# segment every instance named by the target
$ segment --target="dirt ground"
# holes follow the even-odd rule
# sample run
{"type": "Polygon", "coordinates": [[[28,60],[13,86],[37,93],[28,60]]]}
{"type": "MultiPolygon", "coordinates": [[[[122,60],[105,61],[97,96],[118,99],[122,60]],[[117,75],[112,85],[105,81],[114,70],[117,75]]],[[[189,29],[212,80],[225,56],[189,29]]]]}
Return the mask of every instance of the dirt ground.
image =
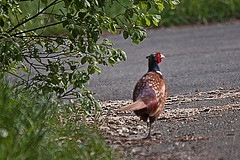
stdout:
{"type": "Polygon", "coordinates": [[[145,123],[139,120],[139,117],[135,116],[133,112],[129,111],[125,112],[119,112],[117,108],[133,102],[130,100],[119,100],[101,102],[103,106],[103,111],[104,111],[100,117],[100,129],[104,134],[106,139],[106,143],[110,145],[121,153],[121,159],[145,159],[182,160],[240,160],[240,125],[239,121],[240,113],[240,89],[238,88],[227,89],[223,88],[217,88],[219,89],[202,92],[197,90],[193,93],[189,93],[168,97],[164,111],[153,125],[153,127],[151,139],[142,139],[148,134],[148,129],[145,123]]]}

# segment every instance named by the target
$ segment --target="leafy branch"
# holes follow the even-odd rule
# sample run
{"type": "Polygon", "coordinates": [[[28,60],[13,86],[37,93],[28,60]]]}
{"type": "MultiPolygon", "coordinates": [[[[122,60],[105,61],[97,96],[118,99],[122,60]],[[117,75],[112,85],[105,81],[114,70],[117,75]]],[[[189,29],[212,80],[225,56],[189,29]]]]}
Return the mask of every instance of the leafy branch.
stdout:
{"type": "Polygon", "coordinates": [[[37,17],[50,7],[56,4],[59,0],[54,0],[53,2],[48,5],[39,12],[31,17],[26,19],[20,23],[19,23],[8,31],[6,32],[9,33],[10,33],[14,30],[20,26],[21,26],[31,20],[37,17]]]}
{"type": "Polygon", "coordinates": [[[102,32],[110,32],[114,34],[121,33],[124,39],[130,38],[134,44],[138,44],[146,38],[146,28],[153,25],[157,26],[161,18],[160,14],[164,8],[164,4],[174,6],[178,0],[172,0],[158,1],[154,0],[142,1],[135,0],[124,3],[118,0],[95,0],[90,2],[90,0],[41,0],[28,2],[13,0],[7,0],[0,3],[0,8],[4,8],[0,17],[0,71],[9,73],[19,79],[26,87],[43,94],[53,92],[58,98],[77,98],[78,103],[84,108],[86,113],[91,113],[92,109],[99,110],[99,104],[93,97],[93,92],[86,90],[85,85],[90,79],[93,74],[101,74],[101,66],[112,66],[126,60],[127,56],[123,50],[114,48],[114,44],[107,39],[99,40],[102,32]],[[21,8],[18,3],[22,3],[22,7],[32,3],[37,13],[21,8]],[[120,6],[121,11],[113,14],[108,11],[116,5],[120,6]],[[59,29],[61,33],[57,35],[50,34],[52,30],[59,29]],[[39,10],[43,4],[43,9],[39,10]]]}

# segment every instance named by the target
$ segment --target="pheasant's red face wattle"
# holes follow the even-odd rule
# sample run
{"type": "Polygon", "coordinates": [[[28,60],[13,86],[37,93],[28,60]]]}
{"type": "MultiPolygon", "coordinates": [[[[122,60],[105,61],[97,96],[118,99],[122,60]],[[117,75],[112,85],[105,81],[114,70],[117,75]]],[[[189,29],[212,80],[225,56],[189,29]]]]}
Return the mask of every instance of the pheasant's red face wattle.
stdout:
{"type": "Polygon", "coordinates": [[[161,63],[162,59],[161,58],[161,54],[162,53],[158,52],[155,57],[157,58],[158,63],[161,63]]]}

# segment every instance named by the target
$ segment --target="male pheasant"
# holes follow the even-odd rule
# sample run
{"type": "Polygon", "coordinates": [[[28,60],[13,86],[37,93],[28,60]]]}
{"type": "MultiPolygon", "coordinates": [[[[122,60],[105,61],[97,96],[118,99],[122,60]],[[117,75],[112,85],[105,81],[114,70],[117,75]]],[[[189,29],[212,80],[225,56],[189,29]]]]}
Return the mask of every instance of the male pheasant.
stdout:
{"type": "Polygon", "coordinates": [[[167,95],[167,89],[163,78],[158,65],[162,60],[165,56],[163,55],[159,52],[150,55],[145,58],[148,58],[148,72],[139,80],[138,81],[135,87],[133,94],[133,99],[134,103],[124,107],[120,108],[120,112],[121,111],[133,110],[137,116],[140,116],[140,119],[149,124],[149,132],[146,138],[149,138],[151,134],[151,125],[158,117],[162,111],[164,107],[166,101],[167,95]]]}

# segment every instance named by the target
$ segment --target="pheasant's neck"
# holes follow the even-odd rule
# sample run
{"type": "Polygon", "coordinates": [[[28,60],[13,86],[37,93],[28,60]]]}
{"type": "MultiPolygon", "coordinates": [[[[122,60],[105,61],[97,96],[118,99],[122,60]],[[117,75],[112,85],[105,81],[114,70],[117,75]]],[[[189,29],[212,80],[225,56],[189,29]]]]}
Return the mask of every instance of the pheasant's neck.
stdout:
{"type": "Polygon", "coordinates": [[[149,69],[148,67],[148,72],[153,71],[157,71],[155,72],[160,71],[160,69],[157,62],[155,61],[149,61],[149,67],[148,65],[149,69]]]}

